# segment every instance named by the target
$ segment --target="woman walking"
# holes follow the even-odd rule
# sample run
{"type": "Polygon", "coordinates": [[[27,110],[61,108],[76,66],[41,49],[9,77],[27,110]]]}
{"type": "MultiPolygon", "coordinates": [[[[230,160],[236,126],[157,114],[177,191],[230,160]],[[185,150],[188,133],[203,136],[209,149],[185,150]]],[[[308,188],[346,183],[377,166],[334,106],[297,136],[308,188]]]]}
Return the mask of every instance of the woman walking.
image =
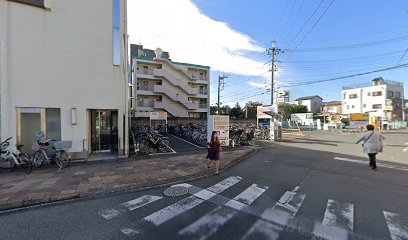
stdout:
{"type": "Polygon", "coordinates": [[[382,152],[383,150],[383,142],[382,142],[385,138],[379,133],[374,131],[374,126],[372,125],[367,125],[367,132],[362,135],[360,139],[355,143],[357,144],[363,141],[362,145],[364,153],[368,154],[369,158],[369,166],[373,169],[371,170],[377,171],[376,160],[376,156],[378,152],[382,152]]]}
{"type": "Polygon", "coordinates": [[[219,166],[220,162],[219,161],[220,157],[220,153],[222,150],[218,136],[217,132],[213,130],[210,141],[211,142],[207,143],[208,152],[207,157],[209,160],[207,164],[207,168],[211,168],[210,164],[211,165],[215,160],[216,171],[216,174],[219,175],[219,166]]]}

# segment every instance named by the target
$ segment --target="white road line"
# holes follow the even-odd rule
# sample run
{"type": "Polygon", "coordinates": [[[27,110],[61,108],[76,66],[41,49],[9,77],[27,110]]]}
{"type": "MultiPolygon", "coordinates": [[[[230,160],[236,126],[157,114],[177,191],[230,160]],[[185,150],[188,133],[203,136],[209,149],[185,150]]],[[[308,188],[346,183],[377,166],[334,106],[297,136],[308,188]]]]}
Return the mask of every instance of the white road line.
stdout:
{"type": "MultiPolygon", "coordinates": [[[[175,203],[153,213],[143,219],[142,221],[146,221],[151,223],[156,226],[156,227],[181,214],[199,205],[213,196],[217,194],[222,192],[232,186],[241,181],[242,177],[230,177],[206,189],[204,189],[196,193],[192,196],[183,199],[175,203]],[[214,193],[212,194],[208,192],[214,193]]],[[[121,229],[122,233],[130,232],[129,229],[133,232],[140,232],[133,227],[127,227],[121,229]]]]}
{"type": "MultiPolygon", "coordinates": [[[[395,165],[386,164],[382,163],[377,163],[377,166],[386,168],[395,169],[403,171],[408,171],[408,167],[399,166],[395,165]]],[[[340,157],[336,157],[333,159],[338,160],[350,162],[362,164],[368,165],[368,160],[366,161],[354,159],[340,157]]]]}
{"type": "Polygon", "coordinates": [[[349,231],[353,231],[353,227],[354,209],[353,204],[347,203],[343,203],[333,200],[329,199],[327,205],[322,224],[326,226],[333,226],[344,229],[349,231]]]}
{"type": "MultiPolygon", "coordinates": [[[[274,205],[272,209],[268,209],[264,211],[263,215],[267,218],[274,218],[278,210],[283,212],[288,214],[280,219],[287,219],[283,221],[287,221],[291,218],[295,217],[303,202],[306,196],[305,194],[297,193],[299,186],[298,186],[292,191],[288,191],[284,193],[278,202],[274,205]]],[[[272,224],[266,220],[260,219],[252,225],[252,226],[243,237],[242,239],[257,239],[259,238],[264,239],[275,240],[279,238],[282,228],[278,228],[276,225],[272,224]]]]}
{"type": "Polygon", "coordinates": [[[174,135],[167,133],[167,134],[172,136],[180,140],[185,142],[198,148],[204,148],[206,147],[199,146],[192,143],[186,140],[174,135]]]}
{"type": "Polygon", "coordinates": [[[385,217],[390,234],[392,240],[404,240],[408,239],[408,217],[404,217],[394,213],[383,211],[383,213],[385,217]]]}
{"type": "Polygon", "coordinates": [[[230,208],[221,207],[220,206],[203,216],[199,219],[193,223],[183,229],[179,231],[179,235],[185,235],[182,237],[187,237],[191,239],[206,239],[216,232],[217,232],[219,228],[232,218],[238,214],[241,209],[248,206],[260,196],[269,188],[265,186],[261,187],[255,184],[253,184],[233,199],[229,201],[224,205],[230,208]]]}
{"type": "Polygon", "coordinates": [[[154,213],[144,218],[144,220],[148,221],[152,223],[156,226],[158,226],[179,215],[195,207],[204,202],[204,200],[199,198],[195,196],[191,196],[177,202],[154,213]]]}
{"type": "Polygon", "coordinates": [[[167,221],[181,214],[186,211],[191,209],[197,206],[206,200],[207,200],[219,193],[227,189],[240,181],[243,178],[237,177],[230,177],[206,189],[200,191],[192,196],[175,203],[152,214],[144,218],[146,220],[152,223],[156,226],[158,226],[167,221]]]}
{"type": "Polygon", "coordinates": [[[143,196],[121,204],[121,207],[118,209],[111,208],[109,209],[105,209],[99,212],[99,214],[107,220],[110,220],[128,211],[132,211],[136,209],[144,206],[154,202],[163,198],[159,196],[147,195],[143,196]]]}

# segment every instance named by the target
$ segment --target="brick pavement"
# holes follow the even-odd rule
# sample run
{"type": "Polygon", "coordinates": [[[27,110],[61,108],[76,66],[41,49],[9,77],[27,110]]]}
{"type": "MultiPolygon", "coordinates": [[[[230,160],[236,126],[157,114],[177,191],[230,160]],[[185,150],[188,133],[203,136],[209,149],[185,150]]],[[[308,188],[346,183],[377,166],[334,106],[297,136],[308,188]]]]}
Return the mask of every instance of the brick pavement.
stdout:
{"type": "MultiPolygon", "coordinates": [[[[150,156],[145,159],[136,159],[132,157],[115,161],[108,161],[101,163],[73,163],[67,168],[60,171],[56,167],[52,165],[47,168],[34,168],[32,174],[26,174],[19,169],[15,171],[5,170],[0,170],[0,210],[9,209],[56,201],[95,195],[107,192],[141,188],[148,187],[210,174],[216,170],[212,169],[207,169],[206,164],[205,153],[196,153],[188,155],[162,155],[155,157],[150,156]]],[[[255,149],[247,148],[238,148],[224,151],[221,160],[221,170],[235,163],[249,155],[255,149]]]]}

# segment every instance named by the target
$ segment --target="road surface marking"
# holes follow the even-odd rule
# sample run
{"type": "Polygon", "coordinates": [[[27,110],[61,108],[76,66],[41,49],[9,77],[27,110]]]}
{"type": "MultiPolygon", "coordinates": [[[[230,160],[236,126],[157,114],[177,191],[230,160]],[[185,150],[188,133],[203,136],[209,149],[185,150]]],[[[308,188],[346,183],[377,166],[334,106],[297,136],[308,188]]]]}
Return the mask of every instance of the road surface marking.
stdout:
{"type": "Polygon", "coordinates": [[[204,148],[206,147],[196,145],[186,140],[172,134],[168,133],[167,134],[176,138],[189,144],[194,146],[198,148],[204,148]]]}
{"type": "Polygon", "coordinates": [[[107,220],[110,220],[128,211],[132,211],[138,208],[145,206],[158,200],[162,199],[162,197],[158,196],[149,195],[145,195],[143,196],[121,204],[121,207],[118,209],[111,208],[109,209],[105,209],[99,212],[99,214],[107,220]]]}
{"type": "Polygon", "coordinates": [[[216,232],[228,221],[239,213],[239,211],[248,206],[266,191],[269,188],[265,186],[260,187],[254,183],[244,191],[231,200],[230,200],[224,205],[230,208],[227,208],[220,206],[203,216],[199,219],[193,223],[183,229],[179,231],[179,235],[185,235],[182,237],[187,237],[191,239],[206,239],[216,232]]]}
{"type": "MultiPolygon", "coordinates": [[[[145,217],[142,221],[148,222],[152,223],[156,227],[181,214],[199,205],[213,196],[224,191],[237,183],[241,181],[242,177],[230,177],[206,189],[204,189],[196,193],[192,196],[183,199],[175,203],[153,213],[145,217]],[[208,193],[212,192],[213,194],[208,193]]],[[[121,228],[122,233],[126,234],[123,230],[126,230],[128,233],[130,228],[134,232],[140,232],[133,227],[121,228]]]]}
{"type": "Polygon", "coordinates": [[[329,199],[327,205],[322,224],[326,226],[333,226],[341,228],[346,230],[353,231],[353,225],[354,209],[353,204],[347,203],[343,203],[329,199]]]}
{"type": "MultiPolygon", "coordinates": [[[[274,217],[273,214],[278,213],[273,210],[278,210],[287,213],[287,215],[282,217],[286,223],[290,218],[295,217],[304,200],[307,195],[298,193],[297,192],[300,186],[296,186],[293,191],[288,191],[284,193],[278,202],[274,205],[272,209],[268,209],[264,211],[263,215],[266,216],[271,215],[270,217],[274,217]]],[[[244,236],[243,239],[264,239],[275,240],[279,238],[280,234],[283,229],[279,228],[275,225],[265,220],[261,219],[256,222],[251,227],[244,236]]]]}
{"type": "MultiPolygon", "coordinates": [[[[377,166],[387,168],[400,170],[404,171],[408,171],[408,167],[399,166],[395,165],[386,164],[382,163],[377,163],[377,166]]],[[[340,157],[336,157],[333,159],[338,160],[350,162],[357,163],[361,164],[368,165],[368,160],[366,161],[354,159],[340,157]]]]}
{"type": "Polygon", "coordinates": [[[401,240],[408,239],[408,218],[399,215],[394,213],[383,211],[391,237],[392,240],[401,240]]]}

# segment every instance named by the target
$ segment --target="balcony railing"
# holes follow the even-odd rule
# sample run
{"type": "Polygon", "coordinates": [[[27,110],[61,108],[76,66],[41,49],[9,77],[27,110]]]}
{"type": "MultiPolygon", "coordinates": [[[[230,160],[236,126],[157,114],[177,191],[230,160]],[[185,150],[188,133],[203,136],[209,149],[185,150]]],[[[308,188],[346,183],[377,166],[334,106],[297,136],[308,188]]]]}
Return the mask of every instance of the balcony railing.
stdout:
{"type": "Polygon", "coordinates": [[[142,69],[144,70],[137,70],[137,73],[140,74],[149,75],[153,75],[153,70],[146,70],[142,69]]]}
{"type": "Polygon", "coordinates": [[[203,95],[207,95],[207,91],[203,90],[199,90],[199,94],[203,95]]]}
{"type": "Polygon", "coordinates": [[[145,91],[153,91],[154,90],[154,86],[152,85],[150,86],[140,86],[139,85],[138,90],[145,91]]]}
{"type": "Polygon", "coordinates": [[[208,80],[206,76],[203,76],[191,75],[191,78],[194,80],[200,80],[207,81],[208,80]]]}
{"type": "Polygon", "coordinates": [[[199,108],[202,109],[206,109],[207,108],[207,104],[199,104],[199,108]]]}
{"type": "Polygon", "coordinates": [[[138,107],[154,107],[154,101],[147,101],[149,102],[142,101],[138,101],[137,104],[138,107]]]}

